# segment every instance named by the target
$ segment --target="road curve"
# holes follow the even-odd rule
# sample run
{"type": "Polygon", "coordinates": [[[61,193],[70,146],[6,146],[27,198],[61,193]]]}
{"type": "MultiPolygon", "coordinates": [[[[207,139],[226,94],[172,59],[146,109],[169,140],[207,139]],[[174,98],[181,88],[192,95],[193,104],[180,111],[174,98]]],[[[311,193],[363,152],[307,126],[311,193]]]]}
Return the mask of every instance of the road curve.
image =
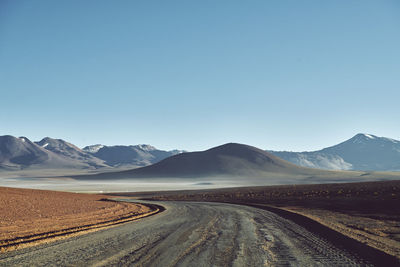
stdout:
{"type": "Polygon", "coordinates": [[[0,266],[123,266],[350,266],[368,266],[369,264],[353,255],[334,246],[327,241],[308,231],[302,227],[271,212],[251,207],[217,203],[171,202],[154,202],[166,207],[165,211],[157,215],[111,228],[38,246],[0,254],[0,266]]]}

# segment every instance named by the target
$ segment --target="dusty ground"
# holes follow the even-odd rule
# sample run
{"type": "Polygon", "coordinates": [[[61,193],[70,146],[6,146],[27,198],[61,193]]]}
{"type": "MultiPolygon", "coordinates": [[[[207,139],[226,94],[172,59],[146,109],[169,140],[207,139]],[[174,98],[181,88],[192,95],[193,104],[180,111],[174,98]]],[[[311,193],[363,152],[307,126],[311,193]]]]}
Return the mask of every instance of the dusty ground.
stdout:
{"type": "Polygon", "coordinates": [[[337,246],[319,235],[311,232],[291,221],[268,211],[241,205],[219,203],[181,202],[161,202],[151,203],[164,206],[166,210],[156,216],[152,216],[138,221],[57,242],[11,252],[0,254],[0,267],[25,266],[181,266],[400,266],[398,261],[383,259],[369,250],[365,253],[359,253],[351,247],[337,246]]]}
{"type": "Polygon", "coordinates": [[[361,242],[385,252],[400,259],[400,181],[386,181],[382,182],[373,182],[338,184],[302,185],[255,187],[207,190],[143,193],[134,193],[130,195],[142,198],[149,198],[161,200],[210,201],[237,203],[258,204],[276,207],[298,213],[308,217],[361,242]]]}
{"type": "Polygon", "coordinates": [[[54,236],[77,232],[78,231],[92,229],[96,226],[114,223],[121,220],[145,215],[153,211],[149,207],[138,204],[130,203],[122,203],[110,201],[104,201],[105,196],[99,195],[80,194],[42,190],[20,189],[0,187],[0,250],[6,250],[27,242],[25,241],[33,241],[54,236]]]}

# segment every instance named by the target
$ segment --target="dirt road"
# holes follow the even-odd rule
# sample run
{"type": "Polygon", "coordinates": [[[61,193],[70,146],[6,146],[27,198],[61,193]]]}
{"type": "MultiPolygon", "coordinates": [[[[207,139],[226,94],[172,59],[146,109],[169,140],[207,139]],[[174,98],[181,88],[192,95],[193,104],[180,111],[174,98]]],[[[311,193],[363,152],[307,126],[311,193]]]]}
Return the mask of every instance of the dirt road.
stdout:
{"type": "Polygon", "coordinates": [[[329,266],[368,265],[368,263],[348,252],[334,246],[329,242],[306,230],[302,227],[271,212],[251,207],[216,203],[170,202],[157,202],[167,208],[162,213],[130,223],[72,238],[21,250],[0,254],[0,266],[31,266],[35,265],[48,266],[161,266],[329,266]]]}

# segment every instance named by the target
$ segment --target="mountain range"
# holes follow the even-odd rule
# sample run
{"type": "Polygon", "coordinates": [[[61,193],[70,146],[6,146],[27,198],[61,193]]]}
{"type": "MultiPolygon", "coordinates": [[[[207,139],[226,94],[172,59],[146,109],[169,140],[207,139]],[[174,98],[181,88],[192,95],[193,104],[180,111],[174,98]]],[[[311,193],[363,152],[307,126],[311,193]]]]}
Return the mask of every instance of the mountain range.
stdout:
{"type": "Polygon", "coordinates": [[[184,178],[227,175],[232,176],[258,176],[264,172],[283,173],[307,173],[314,170],[297,166],[260,149],[251,146],[233,143],[229,143],[203,151],[183,153],[172,156],[152,165],[140,168],[112,173],[93,175],[90,177],[103,178],[107,178],[111,177],[116,178],[156,178],[169,177],[184,178]]]}
{"type": "MultiPolygon", "coordinates": [[[[149,171],[154,173],[157,168],[165,170],[165,175],[190,175],[190,172],[199,173],[209,171],[213,173],[225,172],[232,175],[233,169],[227,167],[233,165],[236,173],[242,170],[260,172],[260,167],[247,157],[249,150],[253,151],[257,148],[245,149],[239,153],[231,145],[227,147],[223,146],[201,152],[186,153],[182,150],[163,151],[149,145],[126,145],[107,146],[99,144],[88,146],[81,149],[74,145],[63,140],[46,137],[35,143],[24,137],[15,137],[6,135],[0,137],[0,170],[45,169],[93,170],[98,172],[107,171],[116,171],[148,166],[154,164],[149,171]],[[235,156],[225,152],[228,148],[235,156]],[[216,156],[215,151],[223,153],[216,156]],[[193,165],[194,160],[200,164],[193,165]],[[177,168],[178,163],[184,165],[177,168]],[[247,163],[243,163],[241,156],[247,163]]],[[[264,151],[269,155],[260,154],[260,149],[255,157],[258,161],[269,160],[282,163],[281,159],[302,167],[332,170],[390,171],[400,171],[400,141],[368,134],[358,134],[350,139],[337,145],[311,152],[264,151]]],[[[137,169],[134,173],[143,171],[137,169]]]]}
{"type": "Polygon", "coordinates": [[[19,170],[27,168],[36,169],[47,169],[60,168],[64,169],[89,168],[90,166],[97,167],[103,166],[101,160],[93,158],[88,154],[86,158],[78,153],[79,150],[72,154],[73,146],[67,143],[57,145],[46,138],[37,143],[31,142],[27,137],[0,136],[0,168],[8,170],[19,170]]]}
{"type": "Polygon", "coordinates": [[[148,145],[134,145],[124,146],[120,145],[114,146],[104,146],[99,144],[85,147],[81,150],[93,156],[102,160],[109,166],[114,167],[118,167],[122,166],[127,167],[138,167],[150,165],[173,155],[178,154],[185,151],[179,150],[175,150],[167,151],[156,149],[155,147],[148,145]]]}
{"type": "Polygon", "coordinates": [[[68,176],[76,180],[96,181],[100,180],[125,181],[129,180],[161,182],[165,181],[170,182],[206,182],[211,184],[218,183],[227,183],[231,186],[235,184],[242,186],[273,184],[290,184],[340,182],[362,181],[375,180],[399,179],[399,173],[378,172],[342,171],[324,170],[304,167],[293,164],[274,155],[258,148],[242,144],[233,143],[229,143],[203,151],[182,153],[167,158],[157,163],[147,166],[130,170],[84,175],[68,176]]]}
{"type": "Polygon", "coordinates": [[[72,144],[60,139],[55,139],[47,137],[37,142],[33,142],[25,137],[15,137],[8,135],[0,136],[0,170],[46,169],[97,170],[122,169],[135,168],[152,164],[157,162],[167,157],[183,152],[179,150],[166,151],[160,150],[148,145],[124,146],[107,146],[99,145],[89,146],[81,149],[72,144]]]}
{"type": "Polygon", "coordinates": [[[376,136],[369,134],[358,134],[350,139],[339,144],[321,150],[310,152],[304,152],[268,151],[276,156],[300,166],[322,169],[341,170],[385,171],[400,171],[400,141],[389,138],[376,136]]]}

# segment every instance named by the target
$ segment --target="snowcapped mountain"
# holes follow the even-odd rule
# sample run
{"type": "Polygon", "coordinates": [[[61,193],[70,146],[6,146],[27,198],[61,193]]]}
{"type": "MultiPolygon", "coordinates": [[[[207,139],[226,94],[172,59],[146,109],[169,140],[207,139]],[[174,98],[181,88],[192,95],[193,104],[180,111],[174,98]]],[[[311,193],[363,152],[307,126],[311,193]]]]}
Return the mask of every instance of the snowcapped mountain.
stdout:
{"type": "Polygon", "coordinates": [[[400,141],[389,138],[376,136],[371,134],[366,134],[360,133],[348,140],[336,145],[318,151],[308,152],[297,152],[275,151],[269,151],[273,154],[286,160],[301,166],[324,169],[343,170],[386,171],[400,171],[400,141]]]}

